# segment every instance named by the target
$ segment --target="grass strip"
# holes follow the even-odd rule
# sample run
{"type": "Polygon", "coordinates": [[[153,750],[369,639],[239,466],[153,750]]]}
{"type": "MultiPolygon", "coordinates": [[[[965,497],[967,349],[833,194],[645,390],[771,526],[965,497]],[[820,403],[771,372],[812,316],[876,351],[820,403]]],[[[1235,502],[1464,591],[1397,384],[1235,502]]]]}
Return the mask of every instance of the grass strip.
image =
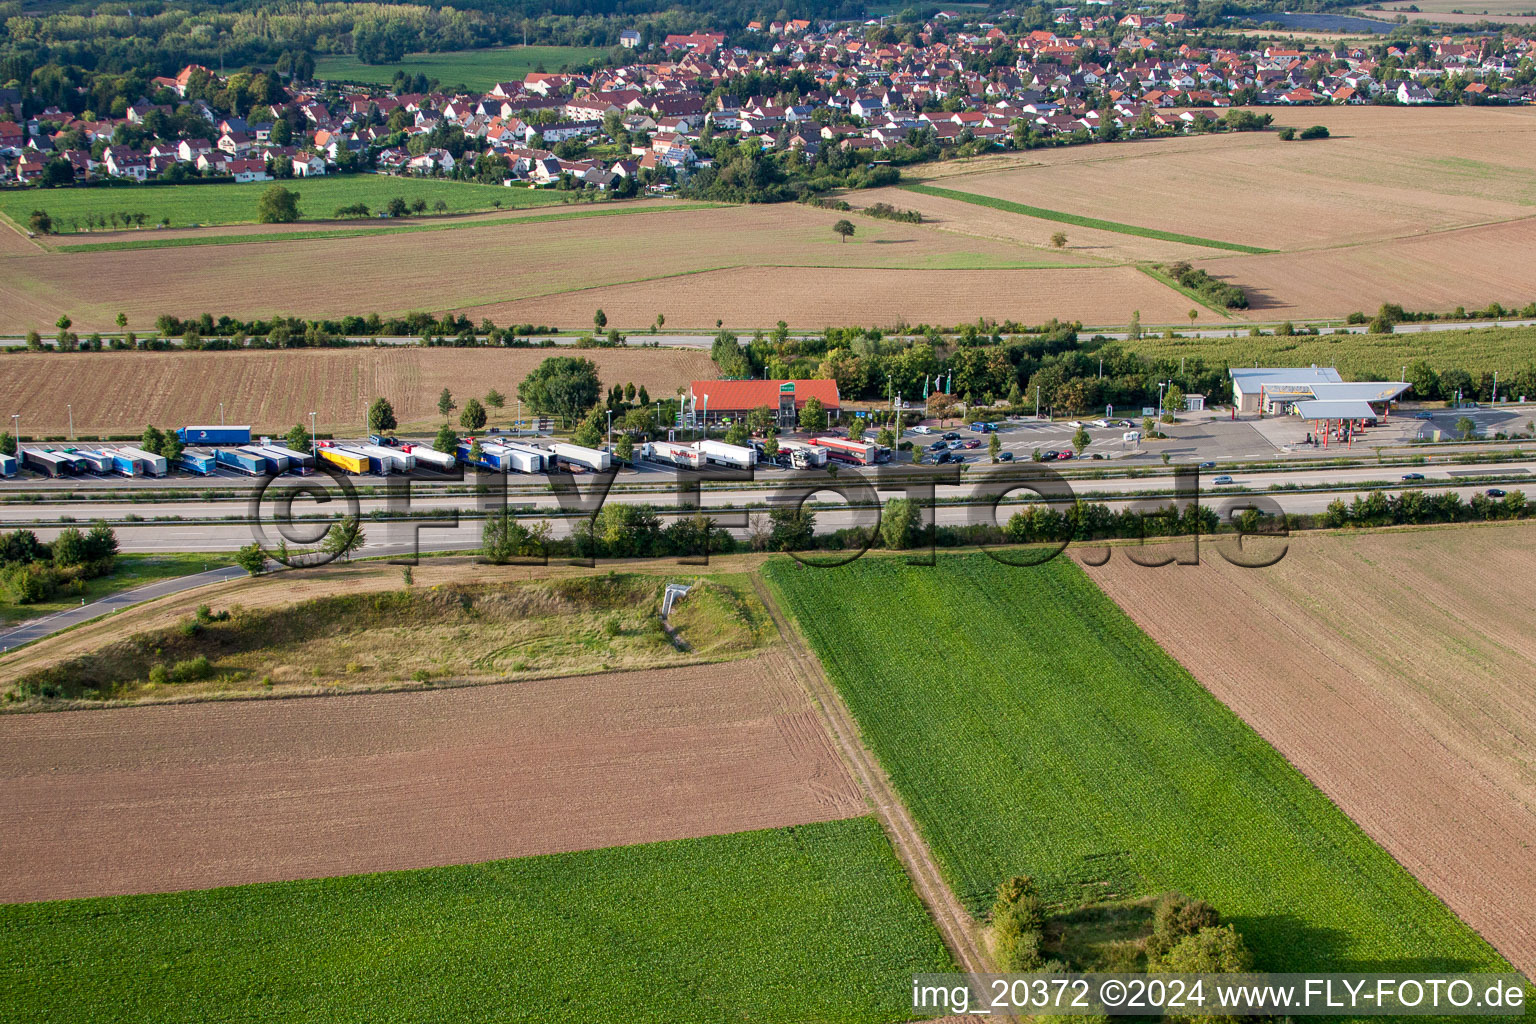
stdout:
{"type": "Polygon", "coordinates": [[[905,184],[898,187],[911,192],[964,202],[1030,217],[1095,229],[1136,236],[1251,254],[1266,254],[1274,250],[1138,226],[1040,208],[993,197],[919,184],[905,184]]]}

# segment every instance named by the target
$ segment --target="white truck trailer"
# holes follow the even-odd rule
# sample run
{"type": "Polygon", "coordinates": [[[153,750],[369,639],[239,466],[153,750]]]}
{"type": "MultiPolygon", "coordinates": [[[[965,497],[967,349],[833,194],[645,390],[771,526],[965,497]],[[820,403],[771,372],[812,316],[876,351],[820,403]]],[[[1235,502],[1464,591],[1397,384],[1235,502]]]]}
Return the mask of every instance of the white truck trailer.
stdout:
{"type": "Polygon", "coordinates": [[[561,461],[598,472],[606,471],[611,468],[612,462],[611,455],[605,451],[567,443],[555,443],[550,445],[551,453],[561,461]]]}

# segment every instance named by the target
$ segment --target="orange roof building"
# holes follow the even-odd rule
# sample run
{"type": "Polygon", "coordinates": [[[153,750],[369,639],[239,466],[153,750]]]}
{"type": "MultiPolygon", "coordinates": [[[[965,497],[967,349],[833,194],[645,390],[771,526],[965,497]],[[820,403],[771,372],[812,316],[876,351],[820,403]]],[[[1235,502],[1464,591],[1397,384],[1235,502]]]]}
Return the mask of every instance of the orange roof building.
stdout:
{"type": "Polygon", "coordinates": [[[840,410],[840,399],[836,381],[831,379],[803,379],[799,380],[695,380],[690,385],[688,399],[689,410],[694,422],[720,423],[724,418],[733,420],[764,406],[775,411],[780,429],[793,428],[799,411],[812,396],[821,402],[834,419],[840,410]]]}

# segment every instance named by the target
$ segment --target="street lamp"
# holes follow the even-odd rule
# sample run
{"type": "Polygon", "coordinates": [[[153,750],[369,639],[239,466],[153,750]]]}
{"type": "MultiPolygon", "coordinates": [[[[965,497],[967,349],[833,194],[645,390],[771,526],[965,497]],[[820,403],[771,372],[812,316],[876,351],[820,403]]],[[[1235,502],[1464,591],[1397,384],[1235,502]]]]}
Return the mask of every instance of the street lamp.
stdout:
{"type": "Polygon", "coordinates": [[[315,429],[315,420],[316,412],[310,411],[311,423],[311,438],[312,456],[318,458],[318,450],[317,439],[315,429]]]}
{"type": "Polygon", "coordinates": [[[224,402],[220,401],[219,406],[220,426],[224,425],[224,402]]]}
{"type": "Polygon", "coordinates": [[[706,393],[701,396],[703,400],[704,410],[702,414],[702,422],[703,436],[707,441],[707,403],[710,396],[706,393]]]}
{"type": "Polygon", "coordinates": [[[1158,412],[1159,420],[1163,414],[1163,400],[1164,390],[1167,385],[1167,382],[1158,382],[1159,389],[1158,412]]]}
{"type": "Polygon", "coordinates": [[[73,425],[72,410],[72,404],[67,405],[69,421],[69,430],[71,442],[75,439],[75,433],[73,425]]]}

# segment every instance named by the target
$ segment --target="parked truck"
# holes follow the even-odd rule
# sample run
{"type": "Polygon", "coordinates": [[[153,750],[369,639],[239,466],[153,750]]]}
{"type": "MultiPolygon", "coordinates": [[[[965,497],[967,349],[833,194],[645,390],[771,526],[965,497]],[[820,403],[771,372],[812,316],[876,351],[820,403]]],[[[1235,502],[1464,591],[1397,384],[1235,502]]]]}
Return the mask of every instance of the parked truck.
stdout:
{"type": "Polygon", "coordinates": [[[451,472],[457,464],[457,458],[453,455],[440,452],[429,446],[416,444],[404,446],[406,450],[415,458],[417,468],[432,469],[443,473],[451,472]]]}
{"type": "Polygon", "coordinates": [[[176,468],[199,475],[208,475],[212,473],[217,464],[216,458],[209,453],[184,450],[177,459],[176,468]]]}
{"type": "Polygon", "coordinates": [[[705,461],[711,464],[720,465],[738,469],[750,469],[756,464],[757,452],[751,447],[734,445],[719,441],[706,439],[698,443],[698,450],[705,461]]]}
{"type": "Polygon", "coordinates": [[[0,453],[0,478],[7,478],[14,477],[18,471],[18,460],[14,456],[2,453],[0,453]]]}
{"type": "Polygon", "coordinates": [[[408,472],[414,468],[415,460],[410,454],[396,448],[373,444],[357,445],[356,450],[367,456],[370,460],[371,465],[388,466],[382,473],[408,472]]]}
{"type": "Polygon", "coordinates": [[[22,448],[20,452],[22,464],[29,468],[36,470],[49,477],[57,477],[69,474],[74,469],[71,461],[53,452],[39,449],[28,449],[22,448]]]}
{"type": "Polygon", "coordinates": [[[112,456],[106,452],[83,449],[75,449],[68,452],[76,459],[84,462],[87,469],[91,472],[104,475],[112,472],[114,468],[112,456]]]}
{"type": "Polygon", "coordinates": [[[288,461],[286,457],[272,454],[260,446],[256,445],[247,445],[239,448],[238,450],[259,460],[264,466],[264,472],[280,474],[286,471],[288,466],[288,461]]]}
{"type": "Polygon", "coordinates": [[[332,446],[319,448],[319,455],[322,460],[336,466],[346,472],[356,474],[362,474],[368,472],[369,468],[368,458],[360,453],[336,447],[332,446]]]}
{"type": "Polygon", "coordinates": [[[811,469],[825,467],[828,461],[828,449],[817,445],[796,441],[779,441],[780,451],[788,457],[791,466],[796,469],[811,469]]]}
{"type": "Polygon", "coordinates": [[[701,453],[694,445],[674,442],[652,441],[641,446],[640,456],[647,460],[673,465],[682,468],[698,469],[704,460],[701,453]]]}
{"type": "Polygon", "coordinates": [[[879,461],[884,461],[879,456],[883,450],[889,459],[889,450],[875,443],[841,438],[820,437],[811,439],[810,444],[824,448],[831,459],[861,465],[872,465],[879,461]]]}
{"type": "Polygon", "coordinates": [[[251,444],[251,429],[249,425],[231,426],[196,425],[178,428],[176,432],[179,440],[186,444],[217,445],[228,445],[237,446],[251,444]]]}
{"type": "Polygon", "coordinates": [[[268,463],[265,457],[243,449],[231,448],[220,448],[214,453],[217,464],[254,476],[265,474],[268,470],[268,463]]]}
{"type": "Polygon", "coordinates": [[[141,476],[146,474],[146,469],[142,461],[123,451],[119,450],[114,451],[110,450],[106,453],[111,455],[113,462],[113,471],[129,477],[141,476]]]}
{"type": "Polygon", "coordinates": [[[566,443],[554,443],[550,445],[550,450],[556,458],[566,463],[599,472],[607,471],[612,465],[611,455],[607,451],[566,443]]]}
{"type": "Polygon", "coordinates": [[[288,471],[298,473],[307,473],[314,467],[314,457],[311,453],[297,451],[281,445],[263,443],[260,447],[264,451],[287,458],[288,464],[288,471]]]}
{"type": "Polygon", "coordinates": [[[169,468],[168,460],[163,456],[130,446],[125,446],[117,450],[121,453],[129,456],[142,463],[144,473],[149,476],[160,477],[167,475],[169,468]]]}

